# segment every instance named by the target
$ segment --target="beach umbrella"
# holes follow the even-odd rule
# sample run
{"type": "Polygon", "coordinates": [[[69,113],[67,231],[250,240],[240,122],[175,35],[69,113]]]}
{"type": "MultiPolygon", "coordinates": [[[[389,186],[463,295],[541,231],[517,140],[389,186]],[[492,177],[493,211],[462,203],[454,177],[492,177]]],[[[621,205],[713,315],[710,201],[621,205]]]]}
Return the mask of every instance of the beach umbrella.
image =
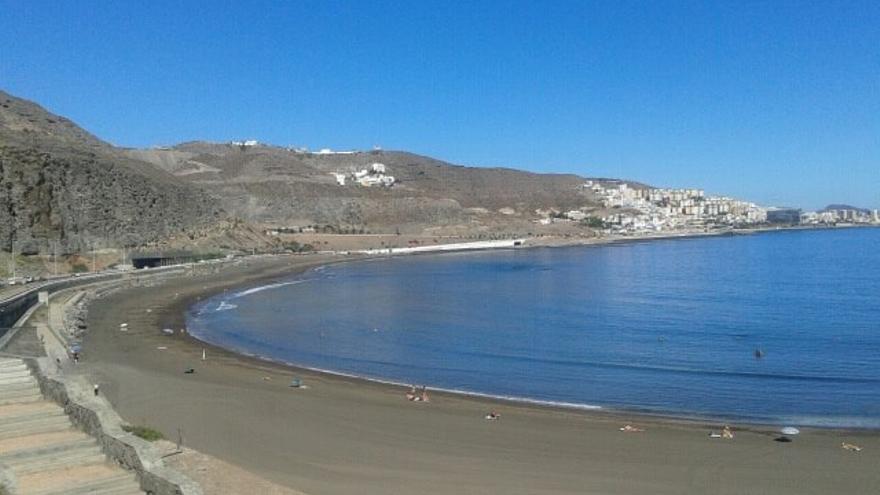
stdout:
{"type": "Polygon", "coordinates": [[[780,430],[781,433],[785,435],[797,435],[800,433],[798,429],[794,427],[785,427],[780,430]]]}

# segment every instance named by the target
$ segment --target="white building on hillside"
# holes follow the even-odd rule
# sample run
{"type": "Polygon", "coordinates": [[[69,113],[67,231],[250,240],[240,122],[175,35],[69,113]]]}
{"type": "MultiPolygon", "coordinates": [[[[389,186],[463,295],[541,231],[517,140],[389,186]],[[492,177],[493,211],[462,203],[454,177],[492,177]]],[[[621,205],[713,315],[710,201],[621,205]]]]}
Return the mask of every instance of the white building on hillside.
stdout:
{"type": "Polygon", "coordinates": [[[387,167],[381,163],[372,163],[369,168],[354,171],[347,174],[343,173],[332,173],[338,185],[344,186],[348,177],[358,185],[366,187],[377,186],[375,185],[390,187],[396,183],[394,176],[386,175],[387,171],[387,167]]]}

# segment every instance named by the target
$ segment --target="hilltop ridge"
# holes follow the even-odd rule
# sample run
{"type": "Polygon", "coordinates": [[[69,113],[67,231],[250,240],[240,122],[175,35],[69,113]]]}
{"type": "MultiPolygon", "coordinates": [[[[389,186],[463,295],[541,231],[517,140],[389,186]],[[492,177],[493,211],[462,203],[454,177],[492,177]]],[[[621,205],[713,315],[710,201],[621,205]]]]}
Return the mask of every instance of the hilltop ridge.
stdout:
{"type": "MultiPolygon", "coordinates": [[[[192,141],[165,148],[134,149],[114,147],[68,120],[34,103],[0,91],[0,250],[45,251],[50,243],[58,240],[65,251],[83,251],[91,248],[175,244],[178,248],[195,239],[216,238],[215,245],[238,248],[272,244],[276,241],[256,234],[271,228],[319,227],[333,231],[443,235],[523,235],[540,228],[534,221],[549,211],[602,209],[602,205],[594,191],[583,186],[587,179],[573,174],[542,174],[506,168],[466,167],[404,151],[309,152],[256,143],[216,143],[192,141]],[[377,162],[387,174],[385,186],[366,187],[364,180],[340,183],[338,177],[363,174],[377,162]]],[[[607,184],[623,183],[614,179],[592,179],[607,184]]],[[[573,226],[582,235],[593,235],[589,229],[573,226]]],[[[633,188],[646,186],[628,181],[633,188]]]]}

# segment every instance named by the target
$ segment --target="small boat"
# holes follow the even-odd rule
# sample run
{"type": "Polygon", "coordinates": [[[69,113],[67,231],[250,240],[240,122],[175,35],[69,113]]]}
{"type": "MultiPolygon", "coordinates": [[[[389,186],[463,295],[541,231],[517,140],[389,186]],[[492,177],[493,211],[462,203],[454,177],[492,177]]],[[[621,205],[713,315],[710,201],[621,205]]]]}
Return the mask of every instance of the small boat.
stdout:
{"type": "Polygon", "coordinates": [[[765,353],[760,349],[755,349],[754,354],[754,355],[756,359],[760,359],[764,357],[765,353]]]}

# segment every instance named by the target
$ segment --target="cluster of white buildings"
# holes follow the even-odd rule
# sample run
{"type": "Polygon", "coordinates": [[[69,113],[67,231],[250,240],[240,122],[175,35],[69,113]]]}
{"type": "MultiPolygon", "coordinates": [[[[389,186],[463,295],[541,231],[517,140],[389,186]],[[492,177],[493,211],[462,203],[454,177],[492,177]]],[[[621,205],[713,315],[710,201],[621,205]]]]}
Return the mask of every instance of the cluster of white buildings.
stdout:
{"type": "Polygon", "coordinates": [[[829,209],[817,212],[806,212],[801,215],[801,223],[817,225],[820,224],[836,224],[841,223],[864,224],[880,224],[880,210],[842,209],[829,209]]]}
{"type": "MultiPolygon", "coordinates": [[[[764,223],[767,219],[767,210],[755,204],[728,197],[706,196],[703,190],[695,189],[634,188],[624,183],[606,184],[588,181],[583,186],[598,195],[605,209],[620,210],[620,212],[607,215],[601,219],[613,231],[640,232],[654,232],[716,226],[740,226],[764,223]]],[[[571,212],[565,215],[573,219],[571,212]]]]}
{"type": "Polygon", "coordinates": [[[355,150],[338,151],[328,148],[323,148],[316,151],[310,151],[308,147],[293,146],[289,146],[285,148],[291,152],[299,154],[322,155],[351,155],[359,153],[359,151],[355,150]]]}
{"type": "Polygon", "coordinates": [[[396,181],[395,177],[391,175],[387,175],[387,167],[381,163],[373,163],[369,168],[355,171],[350,173],[343,173],[335,172],[331,174],[335,179],[338,185],[345,186],[347,181],[350,180],[354,183],[364,187],[379,186],[390,187],[394,185],[396,181]]]}
{"type": "Polygon", "coordinates": [[[259,142],[256,140],[246,140],[244,141],[232,141],[229,143],[233,146],[244,147],[253,147],[259,145],[259,142]]]}
{"type": "MultiPolygon", "coordinates": [[[[335,151],[326,147],[315,152],[311,152],[311,154],[322,155],[352,155],[358,152],[354,150],[344,151],[335,151]]],[[[304,152],[309,153],[307,150],[304,152]]]]}
{"type": "MultiPolygon", "coordinates": [[[[301,154],[324,155],[352,155],[364,152],[360,150],[348,150],[340,151],[329,148],[322,148],[317,151],[310,151],[308,147],[289,146],[286,150],[301,154]]],[[[374,152],[381,152],[382,150],[381,146],[376,145],[372,147],[374,152]]]]}

